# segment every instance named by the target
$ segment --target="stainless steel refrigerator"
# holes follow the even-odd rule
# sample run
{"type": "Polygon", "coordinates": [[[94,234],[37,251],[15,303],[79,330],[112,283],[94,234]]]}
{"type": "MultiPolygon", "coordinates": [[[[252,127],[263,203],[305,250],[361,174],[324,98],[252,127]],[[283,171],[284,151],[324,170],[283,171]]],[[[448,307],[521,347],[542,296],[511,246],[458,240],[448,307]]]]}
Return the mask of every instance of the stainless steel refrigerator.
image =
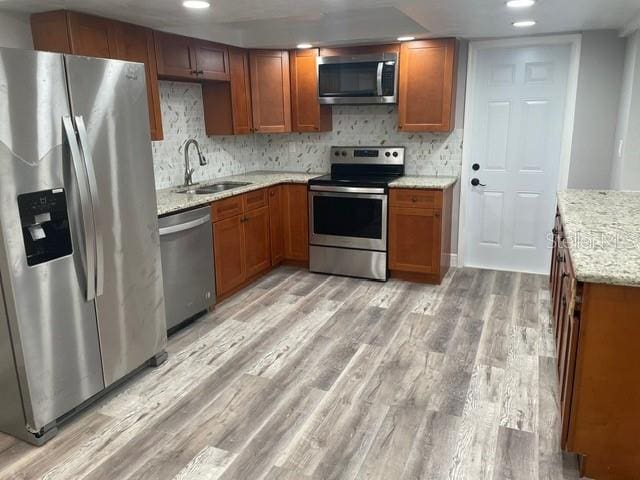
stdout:
{"type": "Polygon", "coordinates": [[[144,71],[142,64],[57,54],[0,48],[0,430],[32,443],[41,445],[55,434],[59,422],[139,367],[165,359],[166,329],[156,203],[144,71]]]}

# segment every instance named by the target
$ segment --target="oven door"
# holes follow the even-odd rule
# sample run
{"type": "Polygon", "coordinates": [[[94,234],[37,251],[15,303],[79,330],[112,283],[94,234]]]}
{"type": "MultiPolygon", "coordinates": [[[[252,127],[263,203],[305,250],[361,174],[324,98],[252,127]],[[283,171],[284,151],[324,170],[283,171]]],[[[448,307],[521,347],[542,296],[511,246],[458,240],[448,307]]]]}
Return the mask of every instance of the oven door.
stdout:
{"type": "Polygon", "coordinates": [[[309,220],[310,244],[317,245],[381,251],[387,251],[387,207],[388,197],[383,188],[337,187],[311,186],[309,193],[309,220]]]}

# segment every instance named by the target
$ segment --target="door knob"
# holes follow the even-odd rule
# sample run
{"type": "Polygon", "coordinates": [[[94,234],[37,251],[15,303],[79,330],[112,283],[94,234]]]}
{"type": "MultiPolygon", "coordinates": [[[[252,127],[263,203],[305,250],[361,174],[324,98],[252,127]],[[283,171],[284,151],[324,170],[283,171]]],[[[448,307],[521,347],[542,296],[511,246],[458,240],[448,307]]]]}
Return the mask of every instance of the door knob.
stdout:
{"type": "Polygon", "coordinates": [[[473,178],[471,181],[471,185],[474,186],[486,186],[486,185],[479,182],[481,181],[477,178],[473,178]]]}
{"type": "Polygon", "coordinates": [[[480,169],[480,165],[478,163],[474,163],[472,166],[472,168],[474,171],[478,171],[480,169]]]}

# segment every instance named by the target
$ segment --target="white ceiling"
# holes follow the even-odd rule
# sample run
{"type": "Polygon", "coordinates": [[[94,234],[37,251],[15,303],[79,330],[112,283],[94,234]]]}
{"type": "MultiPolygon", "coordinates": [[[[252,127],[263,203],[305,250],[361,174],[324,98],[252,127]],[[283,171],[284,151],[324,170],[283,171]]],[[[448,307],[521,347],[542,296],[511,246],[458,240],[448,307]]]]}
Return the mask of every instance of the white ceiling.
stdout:
{"type": "Polygon", "coordinates": [[[504,0],[211,0],[212,7],[205,11],[190,11],[183,8],[180,0],[0,0],[0,9],[29,12],[66,8],[126,20],[155,28],[248,47],[291,47],[303,41],[323,45],[393,40],[399,35],[413,35],[419,37],[456,36],[466,38],[481,38],[565,32],[593,29],[621,29],[640,14],[640,0],[539,0],[533,8],[515,11],[506,8],[504,0]],[[534,19],[539,23],[531,29],[515,29],[511,24],[514,20],[534,19]]]}

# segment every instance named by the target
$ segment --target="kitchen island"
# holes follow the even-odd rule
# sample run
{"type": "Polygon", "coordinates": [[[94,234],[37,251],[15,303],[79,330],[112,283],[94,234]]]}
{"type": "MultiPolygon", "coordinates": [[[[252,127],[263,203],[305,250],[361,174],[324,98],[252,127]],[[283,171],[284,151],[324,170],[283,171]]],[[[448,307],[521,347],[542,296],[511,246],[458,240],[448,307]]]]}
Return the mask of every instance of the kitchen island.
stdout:
{"type": "Polygon", "coordinates": [[[562,431],[561,444],[564,450],[580,454],[582,475],[600,479],[634,479],[640,470],[640,456],[637,433],[640,429],[640,370],[637,366],[638,339],[640,332],[640,192],[570,190],[558,194],[558,208],[554,230],[554,247],[551,271],[552,306],[556,339],[561,402],[562,431]]]}

